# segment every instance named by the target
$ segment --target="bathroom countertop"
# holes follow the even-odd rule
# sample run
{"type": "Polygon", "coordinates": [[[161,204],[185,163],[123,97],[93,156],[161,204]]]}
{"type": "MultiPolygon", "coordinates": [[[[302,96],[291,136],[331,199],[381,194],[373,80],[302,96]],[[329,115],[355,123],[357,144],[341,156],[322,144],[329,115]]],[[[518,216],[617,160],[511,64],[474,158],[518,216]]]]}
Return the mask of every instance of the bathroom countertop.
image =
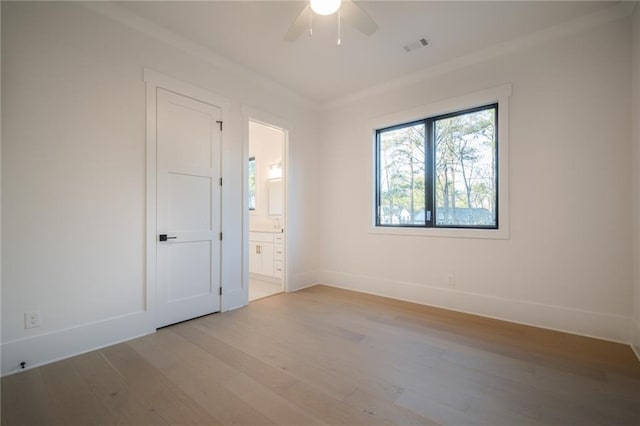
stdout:
{"type": "Polygon", "coordinates": [[[249,229],[249,232],[254,232],[273,233],[284,233],[284,229],[278,228],[280,229],[268,228],[257,228],[253,229],[249,229]]]}

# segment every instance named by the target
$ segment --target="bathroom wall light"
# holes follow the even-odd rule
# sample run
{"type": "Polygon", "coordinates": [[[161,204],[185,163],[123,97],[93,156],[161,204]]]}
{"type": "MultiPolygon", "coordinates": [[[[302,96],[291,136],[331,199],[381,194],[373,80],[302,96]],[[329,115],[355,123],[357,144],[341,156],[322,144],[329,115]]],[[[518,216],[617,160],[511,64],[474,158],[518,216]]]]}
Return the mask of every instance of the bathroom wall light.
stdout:
{"type": "Polygon", "coordinates": [[[268,178],[271,179],[282,178],[282,164],[280,163],[275,163],[270,165],[268,173],[268,178]]]}

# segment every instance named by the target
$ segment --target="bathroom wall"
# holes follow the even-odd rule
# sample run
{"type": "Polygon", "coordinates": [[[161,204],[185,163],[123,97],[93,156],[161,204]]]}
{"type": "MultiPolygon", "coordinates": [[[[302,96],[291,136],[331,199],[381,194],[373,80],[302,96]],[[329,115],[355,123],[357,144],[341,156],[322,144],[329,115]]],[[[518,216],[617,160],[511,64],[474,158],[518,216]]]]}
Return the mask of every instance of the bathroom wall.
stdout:
{"type": "Polygon", "coordinates": [[[261,230],[277,228],[281,228],[284,224],[284,219],[283,215],[277,216],[269,215],[269,202],[268,184],[269,172],[271,165],[281,163],[284,169],[283,153],[284,141],[284,132],[280,130],[258,123],[252,121],[249,125],[249,157],[255,157],[256,163],[256,209],[249,214],[249,230],[261,230]]]}

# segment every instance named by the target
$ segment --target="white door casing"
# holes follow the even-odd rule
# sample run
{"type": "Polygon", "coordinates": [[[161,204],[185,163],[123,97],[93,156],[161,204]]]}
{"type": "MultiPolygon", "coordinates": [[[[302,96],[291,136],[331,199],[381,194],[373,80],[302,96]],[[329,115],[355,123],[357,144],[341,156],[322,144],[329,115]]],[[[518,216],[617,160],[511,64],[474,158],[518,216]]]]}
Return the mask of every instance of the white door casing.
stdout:
{"type": "Polygon", "coordinates": [[[157,87],[157,235],[157,251],[156,328],[214,312],[220,311],[221,244],[220,240],[221,224],[221,133],[222,111],[219,107],[168,91],[157,87]],[[166,235],[167,241],[161,241],[160,235],[166,235]]]}

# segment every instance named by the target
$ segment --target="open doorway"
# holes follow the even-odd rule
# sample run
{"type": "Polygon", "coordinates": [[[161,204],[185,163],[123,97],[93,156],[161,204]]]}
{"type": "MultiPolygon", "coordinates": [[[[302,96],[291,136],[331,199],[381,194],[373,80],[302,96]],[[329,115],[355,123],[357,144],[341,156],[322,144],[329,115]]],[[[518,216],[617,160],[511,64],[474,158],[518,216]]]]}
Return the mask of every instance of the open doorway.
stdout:
{"type": "Polygon", "coordinates": [[[249,124],[249,241],[249,302],[283,292],[285,287],[285,262],[286,184],[285,149],[286,133],[283,129],[250,119],[249,124]]]}

